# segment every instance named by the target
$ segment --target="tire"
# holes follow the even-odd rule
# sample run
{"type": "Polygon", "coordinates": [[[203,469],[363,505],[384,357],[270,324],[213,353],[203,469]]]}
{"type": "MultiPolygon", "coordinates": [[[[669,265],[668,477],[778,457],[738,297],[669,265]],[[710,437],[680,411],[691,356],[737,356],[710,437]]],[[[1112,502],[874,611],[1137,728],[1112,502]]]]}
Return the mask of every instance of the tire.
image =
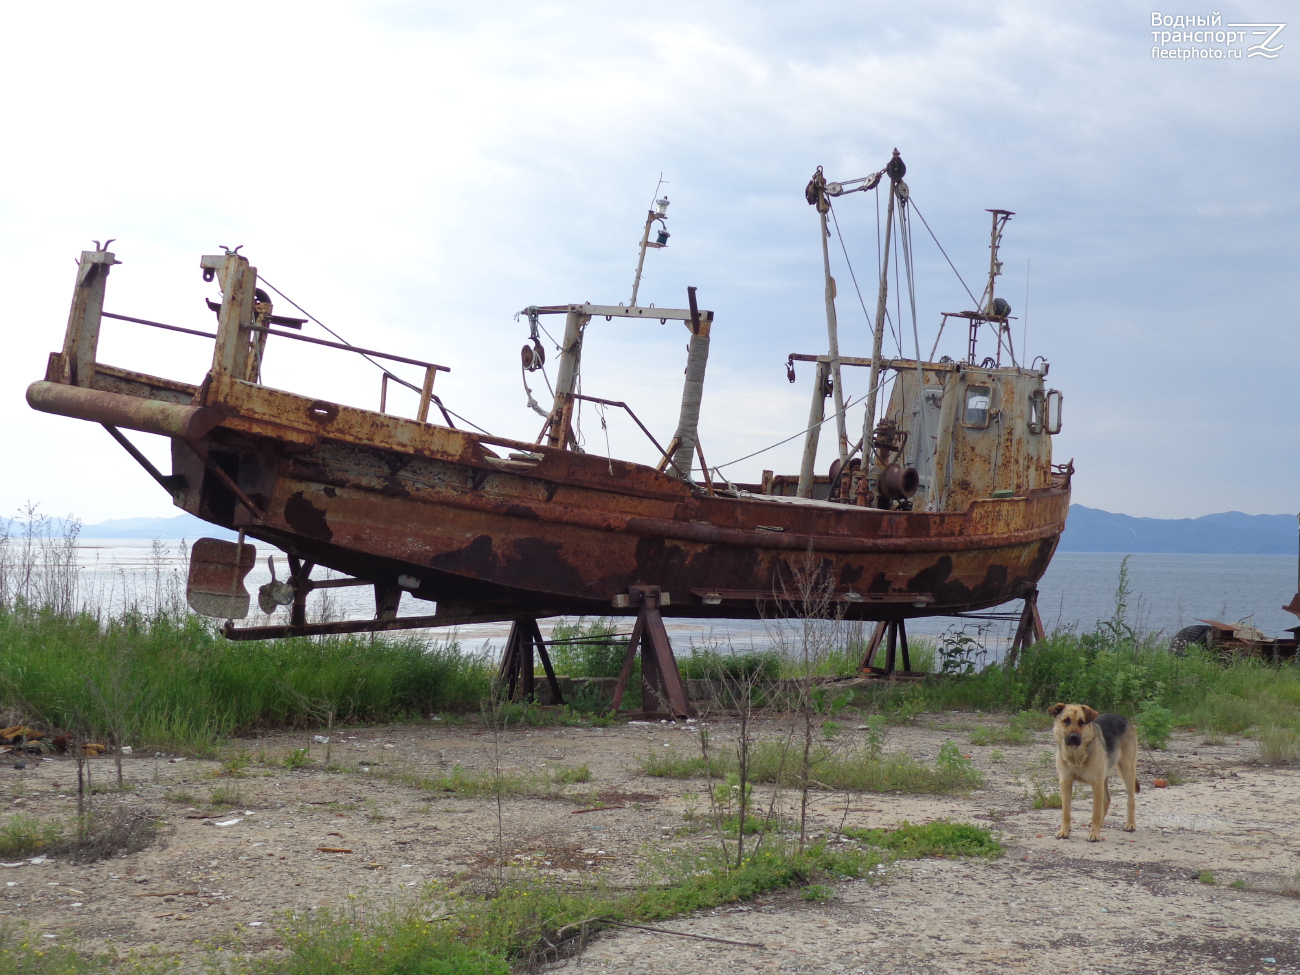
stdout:
{"type": "Polygon", "coordinates": [[[1179,656],[1185,656],[1187,645],[1192,644],[1200,644],[1208,648],[1210,644],[1211,627],[1203,624],[1198,624],[1185,627],[1177,632],[1171,639],[1169,647],[1170,653],[1179,656]]]}

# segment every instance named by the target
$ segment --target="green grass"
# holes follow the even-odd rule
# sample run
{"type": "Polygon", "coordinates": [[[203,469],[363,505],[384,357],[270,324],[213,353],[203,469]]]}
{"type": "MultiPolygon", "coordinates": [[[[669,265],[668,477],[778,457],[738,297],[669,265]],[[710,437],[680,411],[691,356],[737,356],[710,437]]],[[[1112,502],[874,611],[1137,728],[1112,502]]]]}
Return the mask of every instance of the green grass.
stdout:
{"type": "Polygon", "coordinates": [[[210,796],[209,805],[216,807],[221,807],[225,808],[245,805],[245,797],[240,787],[232,782],[214,787],[210,796]]]}
{"type": "Polygon", "coordinates": [[[153,747],[204,752],[231,735],[258,727],[317,726],[332,707],[338,721],[383,721],[447,710],[474,709],[488,692],[490,669],[484,659],[462,652],[457,645],[402,639],[355,637],[232,643],[217,635],[213,626],[197,617],[164,613],[149,617],[134,613],[106,622],[85,614],[70,616],[0,607],[0,706],[57,729],[81,729],[101,736],[119,728],[124,742],[139,749],[153,747]]]}
{"type": "Polygon", "coordinates": [[[90,975],[107,971],[107,959],[86,957],[80,954],[71,946],[52,943],[22,923],[0,920],[0,975],[90,975]]]}
{"type": "Polygon", "coordinates": [[[1024,650],[1011,671],[994,664],[973,675],[931,679],[909,687],[869,687],[859,691],[854,705],[883,713],[953,710],[978,710],[1003,713],[1042,712],[1057,701],[1086,703],[1102,712],[1118,712],[1136,720],[1145,706],[1149,718],[1164,719],[1153,707],[1169,709],[1172,729],[1192,727],[1217,735],[1239,735],[1253,728],[1277,728],[1300,732],[1300,666],[1287,664],[1277,667],[1251,657],[1224,662],[1215,655],[1192,646],[1185,657],[1171,656],[1157,639],[1116,638],[1104,631],[1082,635],[1056,633],[1024,650]]]}
{"type": "MultiPolygon", "coordinates": [[[[757,850],[738,867],[725,864],[714,854],[681,862],[669,882],[629,892],[598,888],[573,891],[532,882],[515,883],[493,897],[470,897],[432,888],[420,898],[370,912],[321,910],[289,917],[277,931],[286,951],[279,957],[249,960],[237,952],[213,961],[213,969],[229,975],[509,975],[512,968],[527,969],[547,959],[543,946],[576,936],[584,928],[597,931],[615,921],[654,922],[753,898],[767,892],[823,880],[863,877],[884,859],[882,852],[857,848],[832,849],[821,843],[800,852],[784,847],[757,850]]],[[[103,975],[118,970],[109,956],[85,957],[63,948],[53,948],[20,926],[0,927],[0,975],[103,975]]],[[[168,960],[138,960],[131,971],[155,975],[175,968],[168,960]]]]}
{"type": "MultiPolygon", "coordinates": [[[[782,679],[789,680],[810,677],[847,677],[858,675],[865,648],[854,643],[829,648],[817,654],[816,659],[805,662],[796,654],[771,649],[722,652],[714,648],[692,646],[688,654],[678,661],[683,678],[694,679],[775,681],[782,679]]],[[[936,652],[934,643],[925,638],[914,638],[910,643],[910,658],[913,672],[927,673],[936,671],[936,652]]]]}
{"type": "MultiPolygon", "coordinates": [[[[287,917],[277,928],[285,951],[274,957],[250,959],[237,950],[210,957],[202,968],[234,975],[509,975],[510,971],[536,968],[547,960],[546,946],[609,926],[614,922],[652,923],[749,899],[778,889],[797,887],[804,899],[822,903],[834,897],[832,882],[870,877],[886,861],[929,856],[996,856],[1000,849],[987,831],[960,824],[936,823],[921,827],[904,824],[897,830],[862,830],[859,844],[814,844],[801,852],[778,839],[757,849],[739,865],[724,863],[716,852],[678,858],[660,883],[630,891],[598,887],[574,890],[527,880],[510,884],[493,897],[473,897],[434,887],[408,902],[392,902],[371,911],[319,910],[287,917]]],[[[103,975],[120,970],[121,956],[84,956],[67,947],[52,946],[21,925],[0,926],[0,975],[103,975]]],[[[178,959],[147,957],[131,959],[131,970],[142,975],[160,975],[178,968],[178,959]]]]}
{"type": "Polygon", "coordinates": [[[559,784],[571,784],[588,782],[591,778],[591,772],[588,765],[584,764],[580,766],[560,766],[551,770],[551,780],[559,784]]]}
{"type": "MultiPolygon", "coordinates": [[[[927,765],[903,753],[881,754],[869,748],[843,752],[823,746],[815,746],[811,755],[809,774],[814,788],[822,789],[884,792],[891,791],[940,794],[966,791],[983,785],[984,777],[952,742],[944,743],[936,763],[927,765]]],[[[667,749],[650,751],[640,764],[642,773],[656,777],[679,778],[712,777],[721,779],[738,772],[736,756],[730,751],[715,753],[707,764],[701,755],[667,749]]],[[[778,741],[760,741],[755,744],[750,755],[750,781],[761,783],[776,783],[786,787],[798,786],[801,772],[801,754],[797,749],[778,741]]]]}
{"type": "Polygon", "coordinates": [[[499,775],[491,769],[469,769],[457,764],[447,774],[427,775],[404,772],[389,773],[383,777],[426,791],[443,792],[466,798],[504,796],[546,798],[564,795],[563,785],[589,782],[592,774],[586,764],[579,766],[558,766],[546,772],[522,774],[503,772],[499,775]]]}
{"type": "Polygon", "coordinates": [[[35,817],[24,814],[18,814],[10,817],[0,828],[0,859],[11,860],[17,857],[23,857],[41,853],[57,845],[63,836],[63,829],[59,824],[51,822],[43,822],[35,817]]]}
{"type": "Polygon", "coordinates": [[[507,963],[520,970],[546,960],[538,945],[574,936],[585,923],[592,931],[617,921],[651,923],[750,899],[775,890],[797,886],[804,898],[821,903],[835,895],[829,882],[869,876],[872,870],[888,860],[929,856],[997,856],[1001,849],[986,831],[960,824],[942,823],[890,831],[865,831],[871,838],[860,846],[816,844],[801,853],[781,843],[760,848],[738,867],[724,865],[713,855],[682,861],[668,883],[624,894],[609,890],[565,891],[527,883],[510,887],[496,897],[484,899],[444,896],[439,905],[447,913],[432,921],[429,898],[367,918],[321,911],[294,919],[280,931],[289,956],[242,970],[268,975],[392,975],[433,972],[505,975],[507,963]],[[435,959],[451,967],[432,968],[435,959]]]}
{"type": "MultiPolygon", "coordinates": [[[[575,620],[556,624],[551,635],[552,640],[578,640],[589,637],[592,642],[582,642],[553,644],[549,649],[549,654],[556,673],[572,677],[619,677],[629,639],[616,637],[620,620],[601,617],[590,620],[582,616],[575,620]]],[[[634,663],[635,674],[639,675],[639,654],[634,663]]]]}
{"type": "Polygon", "coordinates": [[[993,745],[1007,745],[1020,746],[1032,744],[1034,740],[1034,732],[1051,725],[1050,717],[1044,713],[1029,711],[1024,711],[1011,717],[1008,725],[975,728],[971,733],[970,740],[972,744],[984,746],[993,745]]]}
{"type": "Polygon", "coordinates": [[[844,829],[843,834],[870,846],[886,850],[900,858],[946,857],[981,857],[990,859],[1000,857],[1004,851],[1002,845],[994,839],[989,830],[967,824],[942,821],[913,825],[904,820],[897,829],[844,829]]]}
{"type": "Polygon", "coordinates": [[[729,682],[744,681],[773,681],[785,676],[783,658],[773,650],[724,652],[715,649],[692,646],[688,655],[679,661],[679,670],[684,679],[720,680],[729,682]]]}
{"type": "Polygon", "coordinates": [[[110,807],[91,811],[62,821],[52,820],[46,821],[24,814],[13,815],[0,828],[0,859],[24,858],[34,854],[92,862],[116,855],[126,855],[137,852],[170,835],[170,830],[157,814],[147,809],[130,809],[122,807],[110,807]]]}
{"type": "Polygon", "coordinates": [[[1300,760],[1300,735],[1290,729],[1269,726],[1261,732],[1257,743],[1258,757],[1263,763],[1276,765],[1289,764],[1300,760]]]}
{"type": "Polygon", "coordinates": [[[1059,790],[1052,791],[1040,784],[1035,784],[1034,793],[1030,807],[1035,810],[1050,809],[1061,809],[1063,800],[1059,790]]]}

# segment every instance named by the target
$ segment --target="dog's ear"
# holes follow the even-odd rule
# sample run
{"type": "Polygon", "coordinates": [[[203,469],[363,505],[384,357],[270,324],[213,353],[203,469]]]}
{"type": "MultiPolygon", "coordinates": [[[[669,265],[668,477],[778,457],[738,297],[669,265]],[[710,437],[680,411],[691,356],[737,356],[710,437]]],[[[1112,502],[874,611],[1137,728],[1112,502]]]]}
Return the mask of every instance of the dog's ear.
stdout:
{"type": "Polygon", "coordinates": [[[1087,723],[1092,723],[1099,715],[1100,713],[1088,706],[1084,705],[1081,707],[1087,723]]]}
{"type": "Polygon", "coordinates": [[[1066,707],[1067,705],[1063,703],[1057,703],[1048,708],[1047,712],[1050,716],[1055,717],[1059,715],[1066,707]]]}

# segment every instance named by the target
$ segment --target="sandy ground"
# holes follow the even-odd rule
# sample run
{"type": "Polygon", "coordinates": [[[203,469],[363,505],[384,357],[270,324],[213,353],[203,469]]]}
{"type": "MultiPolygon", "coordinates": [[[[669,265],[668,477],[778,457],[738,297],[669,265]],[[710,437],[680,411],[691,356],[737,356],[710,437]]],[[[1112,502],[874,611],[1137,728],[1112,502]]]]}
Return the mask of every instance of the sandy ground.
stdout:
{"type": "MultiPolygon", "coordinates": [[[[1031,809],[1031,781],[1050,781],[1048,734],[1023,747],[969,745],[970,729],[992,717],[923,714],[915,726],[891,728],[885,748],[932,761],[944,740],[957,741],[987,775],[987,787],[964,796],[851,795],[822,796],[813,808],[814,830],[921,822],[943,817],[991,826],[1008,849],[1000,861],[907,861],[892,866],[883,880],[840,883],[830,903],[806,903],[793,891],[659,926],[669,930],[762,945],[745,947],[635,930],[607,933],[554,970],[639,973],[788,972],[994,972],[1066,968],[1074,972],[1300,972],[1300,899],[1283,891],[1300,866],[1300,773],[1258,765],[1249,739],[1210,744],[1177,734],[1168,753],[1141,753],[1137,833],[1122,832],[1123,794],[1118,796],[1100,843],[1053,838],[1060,811],[1031,809]],[[1182,785],[1152,789],[1154,777],[1172,774],[1182,785]],[[1214,886],[1195,879],[1205,869],[1214,873],[1214,886]]],[[[498,739],[473,725],[434,723],[335,731],[331,758],[343,771],[321,771],[324,749],[309,732],[258,737],[234,744],[268,763],[309,744],[316,765],[298,771],[254,763],[242,779],[223,775],[220,762],[135,756],[123,761],[130,791],[99,794],[93,800],[163,811],[176,830],[168,845],[86,866],[40,858],[0,866],[0,920],[23,918],[43,937],[84,947],[192,952],[196,942],[243,943],[249,950],[279,951],[274,925],[282,912],[407,898],[433,880],[473,883],[492,874],[500,842],[507,860],[567,880],[603,874],[612,885],[633,884],[646,860],[662,850],[707,842],[707,835],[683,830],[685,810],[703,805],[701,782],[648,778],[637,769],[648,749],[695,752],[693,728],[668,725],[512,730],[498,739]],[[591,781],[562,787],[554,797],[504,799],[500,841],[494,800],[449,797],[394,782],[390,773],[430,774],[491,768],[498,750],[504,772],[542,774],[562,766],[590,766],[591,781]],[[209,804],[214,789],[237,790],[238,806],[220,813],[209,804]]],[[[75,810],[75,765],[60,759],[0,765],[0,815],[66,816],[75,810]]],[[[95,786],[112,782],[112,760],[93,761],[95,786]]],[[[717,720],[714,742],[725,743],[735,725],[717,720]]]]}

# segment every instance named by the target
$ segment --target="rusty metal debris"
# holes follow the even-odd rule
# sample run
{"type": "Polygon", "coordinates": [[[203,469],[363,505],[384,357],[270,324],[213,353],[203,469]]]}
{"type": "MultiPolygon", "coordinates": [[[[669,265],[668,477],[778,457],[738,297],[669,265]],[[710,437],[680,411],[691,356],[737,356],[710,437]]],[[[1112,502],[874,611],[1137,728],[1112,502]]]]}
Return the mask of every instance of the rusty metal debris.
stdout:
{"type": "MultiPolygon", "coordinates": [[[[1059,430],[1059,393],[1043,389],[1047,370],[1024,367],[1010,348],[1009,307],[992,299],[1001,229],[1011,214],[995,210],[990,282],[979,318],[999,331],[996,359],[958,361],[882,356],[883,310],[875,320],[875,353],[867,360],[839,355],[834,339],[834,282],[827,277],[832,354],[791,356],[817,365],[801,474],[764,473],[761,483],[732,483],[706,465],[697,425],[715,313],[699,308],[691,288],[687,308],[581,304],[530,306],[529,321],[562,315],[564,324],[553,405],[535,443],[455,428],[428,420],[438,364],[275,329],[306,322],[278,318],[248,258],[234,251],[201,257],[202,277],[221,286],[215,334],[103,311],[107,276],[118,260],[104,248],[82,252],[64,343],[26,395],[34,409],[102,423],[171,496],[177,507],[289,555],[289,623],[224,629],[233,639],[382,630],[496,620],[527,621],[563,614],[638,614],[663,707],[683,714],[688,706],[658,645],[656,617],[754,618],[816,611],[794,580],[811,578],[843,617],[886,622],[902,638],[906,618],[963,613],[1032,597],[1065,525],[1073,468],[1052,465],[1051,434],[1059,430]],[[689,345],[679,423],[666,448],[654,440],[660,468],[575,450],[575,410],[582,401],[628,407],[579,392],[582,348],[597,321],[613,319],[685,326],[689,345]],[[386,365],[378,410],[321,400],[261,384],[262,364],[288,341],[300,341],[422,369],[418,406],[412,418],[388,411],[386,365]],[[194,382],[152,376],[97,361],[98,336],[104,319],[213,337],[212,367],[194,382]],[[869,370],[884,408],[864,413],[864,437],[852,451],[844,437],[831,475],[815,474],[816,444],[827,398],[840,393],[839,373],[858,366],[869,370]],[[333,584],[373,586],[377,609],[373,620],[308,624],[304,605],[310,591],[333,584]],[[167,436],[172,448],[172,473],[154,470],[121,430],[167,436]],[[425,616],[398,616],[405,595],[435,604],[425,616]],[[345,580],[311,580],[317,566],[345,574],[345,580]]],[[[192,553],[190,606],[228,621],[245,616],[249,599],[241,580],[253,563],[252,545],[226,549],[202,539],[192,553]]],[[[899,154],[875,178],[821,186],[811,198],[820,204],[854,189],[886,188],[910,280],[909,192],[899,154]]],[[[534,329],[523,370],[545,365],[534,329]]],[[[647,229],[664,215],[651,210],[647,229]]]]}
{"type": "MultiPolygon", "coordinates": [[[[1271,638],[1246,621],[1231,623],[1208,619],[1197,620],[1204,626],[1195,628],[1197,633],[1184,641],[1184,646],[1189,642],[1201,642],[1209,649],[1226,658],[1253,657],[1274,663],[1296,658],[1300,627],[1292,628],[1290,638],[1271,638]]],[[[1179,632],[1188,635],[1188,629],[1179,632]]]]}
{"type": "MultiPolygon", "coordinates": [[[[1271,638],[1246,620],[1227,622],[1210,619],[1198,619],[1199,625],[1184,627],[1170,639],[1170,651],[1181,655],[1190,644],[1201,644],[1227,661],[1244,656],[1276,663],[1295,660],[1300,646],[1300,626],[1288,628],[1291,637],[1271,638]]],[[[1297,564],[1297,591],[1289,604],[1281,608],[1300,617],[1300,560],[1297,564]]]]}

